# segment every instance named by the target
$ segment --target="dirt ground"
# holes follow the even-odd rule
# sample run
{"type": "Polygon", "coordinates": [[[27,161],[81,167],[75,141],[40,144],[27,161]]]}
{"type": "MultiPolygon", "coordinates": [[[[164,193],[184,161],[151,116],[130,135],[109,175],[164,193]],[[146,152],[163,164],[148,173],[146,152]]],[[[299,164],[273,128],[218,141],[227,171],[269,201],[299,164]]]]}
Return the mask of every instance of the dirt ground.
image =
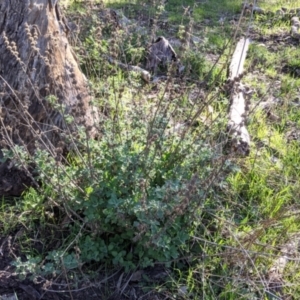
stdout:
{"type": "Polygon", "coordinates": [[[168,271],[161,265],[156,266],[145,270],[140,270],[130,274],[125,274],[122,270],[114,272],[109,278],[104,278],[99,270],[99,276],[91,281],[88,279],[79,281],[75,289],[74,284],[74,280],[72,283],[73,287],[68,288],[70,285],[63,276],[56,278],[39,278],[32,280],[31,274],[28,274],[24,280],[17,277],[14,271],[15,267],[11,263],[15,256],[22,256],[17,244],[13,242],[13,238],[11,236],[4,238],[0,238],[0,300],[36,300],[40,299],[47,300],[64,300],[68,299],[77,300],[87,299],[126,300],[130,299],[157,300],[164,299],[150,287],[152,284],[157,283],[168,276],[168,271]],[[144,281],[142,277],[147,278],[148,284],[144,281]]]}

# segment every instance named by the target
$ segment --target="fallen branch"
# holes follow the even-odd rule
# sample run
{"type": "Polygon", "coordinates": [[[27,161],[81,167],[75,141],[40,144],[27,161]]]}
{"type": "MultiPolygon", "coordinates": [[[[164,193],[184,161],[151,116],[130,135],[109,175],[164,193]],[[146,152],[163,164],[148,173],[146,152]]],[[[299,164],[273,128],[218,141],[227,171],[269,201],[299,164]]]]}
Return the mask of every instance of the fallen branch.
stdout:
{"type": "Polygon", "coordinates": [[[240,78],[243,73],[243,67],[246,57],[247,52],[249,45],[249,39],[242,38],[238,43],[234,52],[229,70],[229,81],[232,82],[231,99],[231,104],[228,117],[229,119],[227,129],[230,135],[231,139],[231,145],[233,150],[243,155],[248,155],[250,150],[250,136],[247,129],[245,125],[245,119],[247,108],[246,102],[245,98],[249,93],[242,83],[240,83],[240,78]]]}
{"type": "Polygon", "coordinates": [[[128,64],[125,64],[114,59],[112,57],[106,56],[106,58],[108,61],[110,63],[117,66],[121,69],[127,71],[132,71],[137,72],[141,74],[141,78],[146,82],[149,83],[151,78],[151,74],[146,70],[137,66],[133,66],[128,64]]]}

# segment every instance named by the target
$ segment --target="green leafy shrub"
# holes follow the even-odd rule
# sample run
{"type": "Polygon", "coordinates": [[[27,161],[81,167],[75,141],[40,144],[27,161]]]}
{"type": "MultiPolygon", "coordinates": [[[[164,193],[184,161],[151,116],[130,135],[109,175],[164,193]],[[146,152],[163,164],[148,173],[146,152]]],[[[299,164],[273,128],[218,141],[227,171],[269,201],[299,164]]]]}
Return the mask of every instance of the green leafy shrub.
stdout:
{"type": "MultiPolygon", "coordinates": [[[[72,212],[76,212],[74,219],[79,218],[74,224],[70,225],[69,231],[78,233],[82,227],[89,233],[81,234],[76,239],[77,246],[80,250],[80,263],[97,262],[105,262],[112,265],[123,266],[128,270],[138,265],[142,267],[150,266],[156,261],[167,262],[178,257],[180,252],[188,248],[187,242],[189,235],[196,223],[200,221],[201,207],[205,201],[205,188],[201,183],[211,172],[210,167],[214,154],[204,142],[191,135],[182,142],[178,140],[177,144],[172,144],[170,138],[164,135],[164,122],[158,122],[152,126],[152,138],[147,137],[147,123],[137,121],[132,123],[129,131],[121,121],[115,135],[108,134],[103,136],[101,141],[91,141],[86,153],[81,160],[74,156],[72,164],[58,166],[56,161],[45,152],[38,150],[35,160],[40,170],[44,199],[51,198],[72,212]]],[[[29,190],[24,199],[24,205],[31,199],[31,207],[41,204],[41,199],[35,191],[29,190]]],[[[107,134],[115,124],[107,122],[107,134]]],[[[71,237],[66,243],[71,242],[71,237]]],[[[52,256],[47,256],[50,261],[52,256]]]]}

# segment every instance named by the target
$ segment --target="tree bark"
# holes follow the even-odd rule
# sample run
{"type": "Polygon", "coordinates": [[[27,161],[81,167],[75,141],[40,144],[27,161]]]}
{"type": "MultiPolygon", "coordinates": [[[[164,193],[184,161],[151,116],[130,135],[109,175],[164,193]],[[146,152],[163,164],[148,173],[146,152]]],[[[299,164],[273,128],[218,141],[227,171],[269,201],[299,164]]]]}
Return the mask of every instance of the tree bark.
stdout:
{"type": "MultiPolygon", "coordinates": [[[[67,39],[69,28],[67,23],[61,12],[56,0],[0,0],[0,150],[6,148],[13,149],[16,145],[22,146],[32,154],[38,148],[47,149],[52,155],[56,154],[57,147],[68,147],[68,140],[72,139],[72,134],[80,125],[84,125],[90,136],[95,135],[96,131],[97,113],[96,109],[90,105],[91,98],[85,76],[81,73],[67,39]]],[[[5,164],[2,163],[0,183],[0,194],[9,194],[11,189],[15,189],[14,194],[18,194],[19,190],[11,186],[4,174],[13,172],[13,168],[5,169],[5,164]]]]}
{"type": "Polygon", "coordinates": [[[86,79],[79,69],[67,39],[68,25],[61,13],[56,0],[1,0],[0,5],[0,72],[1,134],[2,142],[10,147],[16,144],[26,146],[31,153],[38,146],[46,146],[48,150],[53,151],[62,137],[61,132],[68,130],[74,130],[78,124],[87,126],[93,135],[96,129],[92,130],[96,116],[92,115],[96,110],[89,105],[90,97],[86,79]],[[73,121],[66,122],[65,114],[73,115],[73,121]]]}

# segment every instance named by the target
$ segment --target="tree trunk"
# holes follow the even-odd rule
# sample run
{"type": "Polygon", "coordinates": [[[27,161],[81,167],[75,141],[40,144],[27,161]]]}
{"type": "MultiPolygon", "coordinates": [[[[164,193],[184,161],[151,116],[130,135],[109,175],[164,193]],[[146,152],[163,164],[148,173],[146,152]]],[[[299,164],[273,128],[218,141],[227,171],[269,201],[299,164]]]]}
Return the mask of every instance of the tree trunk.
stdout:
{"type": "Polygon", "coordinates": [[[30,152],[35,149],[37,141],[47,145],[51,151],[61,137],[60,131],[74,128],[78,124],[83,124],[90,127],[94,124],[93,109],[89,104],[90,100],[86,79],[79,69],[67,39],[66,34],[68,30],[68,25],[61,13],[56,0],[2,0],[0,4],[0,72],[1,127],[5,127],[6,131],[2,128],[2,138],[10,147],[16,144],[25,145],[30,152]],[[72,126],[68,126],[63,114],[71,114],[74,118],[72,126]]]}
{"type": "MultiPolygon", "coordinates": [[[[42,147],[54,155],[57,146],[61,147],[60,141],[65,142],[63,133],[73,132],[80,125],[85,125],[90,135],[94,135],[96,130],[95,125],[97,118],[96,111],[89,103],[91,99],[85,77],[80,71],[67,39],[69,28],[67,23],[61,12],[56,0],[0,0],[0,141],[0,153],[3,148],[12,148],[16,145],[23,146],[32,154],[36,148],[42,147]]],[[[0,179],[0,195],[1,193],[1,177],[0,179]]]]}

